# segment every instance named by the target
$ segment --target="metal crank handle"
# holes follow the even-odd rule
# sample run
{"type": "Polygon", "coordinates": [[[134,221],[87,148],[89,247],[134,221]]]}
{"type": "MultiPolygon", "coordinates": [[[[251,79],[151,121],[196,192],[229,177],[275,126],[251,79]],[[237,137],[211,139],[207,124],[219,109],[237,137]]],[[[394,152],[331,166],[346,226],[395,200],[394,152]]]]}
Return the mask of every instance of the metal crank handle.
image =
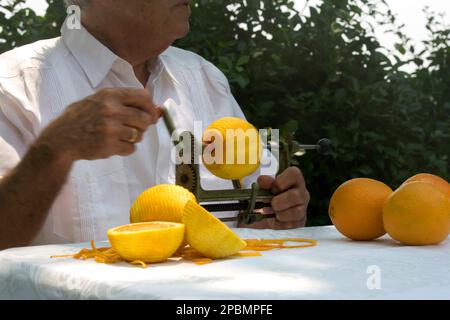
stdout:
{"type": "MultiPolygon", "coordinates": [[[[210,212],[231,211],[237,211],[246,210],[248,207],[248,201],[244,201],[240,203],[230,203],[208,204],[201,204],[204,209],[210,212]]],[[[271,203],[257,202],[255,204],[255,208],[253,209],[260,209],[271,206],[271,203]]]]}
{"type": "Polygon", "coordinates": [[[318,153],[323,155],[327,155],[331,154],[332,150],[332,141],[328,139],[324,138],[324,139],[319,140],[317,144],[315,145],[306,145],[302,144],[298,145],[299,148],[303,150],[317,150],[318,153]]]}
{"type": "Polygon", "coordinates": [[[231,217],[219,218],[220,221],[225,222],[241,221],[245,224],[252,224],[256,222],[263,221],[261,220],[272,218],[276,218],[276,214],[266,214],[254,213],[252,214],[248,214],[244,219],[239,215],[235,217],[231,217]]]}

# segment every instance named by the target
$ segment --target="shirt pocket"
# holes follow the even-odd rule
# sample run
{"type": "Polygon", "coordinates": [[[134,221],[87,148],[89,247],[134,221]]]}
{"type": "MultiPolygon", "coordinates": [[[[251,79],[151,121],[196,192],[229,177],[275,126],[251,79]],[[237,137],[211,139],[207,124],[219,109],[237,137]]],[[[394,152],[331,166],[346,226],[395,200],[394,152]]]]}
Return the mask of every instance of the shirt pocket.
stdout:
{"type": "Polygon", "coordinates": [[[126,171],[122,157],[115,156],[107,159],[88,161],[83,160],[76,162],[69,176],[70,186],[60,194],[62,202],[66,207],[65,211],[61,206],[57,206],[54,222],[55,233],[74,242],[81,242],[93,240],[99,241],[107,239],[107,230],[113,227],[129,223],[130,198],[126,171]]]}
{"type": "Polygon", "coordinates": [[[129,183],[126,168],[122,157],[116,156],[107,159],[90,162],[92,179],[91,184],[90,196],[89,200],[94,210],[87,215],[88,219],[93,222],[94,230],[92,230],[95,240],[103,240],[107,239],[107,232],[110,228],[129,223],[129,211],[131,204],[129,188],[129,183]]]}

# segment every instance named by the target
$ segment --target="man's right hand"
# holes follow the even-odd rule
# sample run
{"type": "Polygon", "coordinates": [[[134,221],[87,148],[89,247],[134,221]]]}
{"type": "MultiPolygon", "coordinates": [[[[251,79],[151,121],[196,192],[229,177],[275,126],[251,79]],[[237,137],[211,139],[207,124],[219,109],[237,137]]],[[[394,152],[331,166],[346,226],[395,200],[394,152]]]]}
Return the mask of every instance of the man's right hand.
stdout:
{"type": "Polygon", "coordinates": [[[155,106],[149,93],[145,89],[125,88],[115,88],[113,89],[104,89],[82,100],[71,105],[55,120],[45,129],[35,143],[36,146],[43,145],[65,159],[70,161],[103,159],[115,155],[126,156],[132,154],[135,149],[135,143],[140,142],[145,131],[149,126],[156,123],[162,114],[161,109],[155,106]]]}

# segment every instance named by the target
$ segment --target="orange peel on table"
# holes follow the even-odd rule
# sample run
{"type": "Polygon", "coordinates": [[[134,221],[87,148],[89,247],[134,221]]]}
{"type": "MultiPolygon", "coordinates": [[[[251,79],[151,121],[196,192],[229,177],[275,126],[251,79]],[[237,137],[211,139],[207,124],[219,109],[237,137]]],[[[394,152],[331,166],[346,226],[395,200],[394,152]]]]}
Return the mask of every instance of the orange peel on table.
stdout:
{"type": "Polygon", "coordinates": [[[304,248],[313,247],[317,245],[318,241],[313,239],[295,238],[285,238],[281,239],[246,239],[247,246],[242,250],[261,251],[265,251],[277,249],[285,249],[304,248]],[[302,245],[285,245],[286,242],[291,242],[306,243],[302,245]]]}
{"type": "MultiPolygon", "coordinates": [[[[251,239],[243,240],[248,244],[245,248],[229,257],[252,257],[261,256],[261,251],[266,251],[278,249],[288,249],[313,247],[317,245],[317,240],[298,238],[286,238],[282,239],[251,239]],[[295,242],[306,243],[308,244],[290,246],[284,245],[287,242],[295,242]]],[[[112,247],[96,248],[93,241],[91,241],[92,250],[85,248],[75,254],[51,256],[51,258],[71,258],[83,260],[94,258],[97,263],[111,264],[125,261],[120,256],[112,247]]],[[[178,254],[173,256],[173,258],[181,258],[199,265],[203,265],[213,263],[215,259],[207,258],[203,254],[188,246],[181,250],[178,254]]],[[[144,268],[148,268],[148,264],[140,260],[129,262],[128,263],[135,265],[140,265],[144,268]]]]}
{"type": "Polygon", "coordinates": [[[85,248],[81,249],[78,253],[74,254],[58,255],[51,256],[50,258],[72,258],[80,260],[86,260],[94,258],[97,263],[103,263],[108,264],[115,263],[123,261],[119,254],[111,247],[97,248],[93,240],[90,241],[91,249],[85,248]]]}
{"type": "Polygon", "coordinates": [[[193,257],[193,259],[208,258],[211,260],[224,258],[232,256],[257,256],[257,253],[249,253],[244,251],[266,251],[275,249],[302,248],[314,246],[318,243],[316,240],[297,238],[275,239],[254,239],[242,240],[234,231],[197,203],[193,201],[188,201],[184,209],[182,220],[186,227],[186,239],[192,249],[184,253],[185,258],[193,257]],[[303,245],[291,246],[284,245],[286,242],[295,242],[308,243],[303,245]],[[198,252],[193,255],[193,250],[198,252]]]}
{"type": "Polygon", "coordinates": [[[113,248],[96,248],[94,242],[90,241],[92,249],[83,249],[78,253],[71,255],[54,256],[51,258],[61,258],[70,257],[84,260],[94,258],[97,263],[114,263],[123,261],[146,268],[148,263],[161,262],[169,258],[180,258],[201,265],[211,263],[215,260],[231,257],[250,257],[261,256],[260,252],[278,249],[306,248],[316,246],[318,241],[311,239],[295,238],[273,239],[241,239],[235,232],[193,200],[187,200],[181,219],[183,223],[165,222],[151,222],[134,224],[113,228],[108,231],[108,236],[113,248]],[[167,247],[169,242],[173,244],[163,252],[168,254],[162,254],[158,248],[167,247]],[[190,245],[179,247],[184,238],[190,245]],[[288,242],[302,243],[298,245],[287,245],[288,242]],[[156,254],[157,259],[153,260],[156,254]],[[176,235],[177,240],[173,239],[176,235]]]}

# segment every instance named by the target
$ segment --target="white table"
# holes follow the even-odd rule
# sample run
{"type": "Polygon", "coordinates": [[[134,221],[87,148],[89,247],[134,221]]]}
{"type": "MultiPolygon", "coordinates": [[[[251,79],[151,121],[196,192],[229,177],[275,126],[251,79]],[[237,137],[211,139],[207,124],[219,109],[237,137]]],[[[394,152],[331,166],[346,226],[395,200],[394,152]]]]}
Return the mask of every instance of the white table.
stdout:
{"type": "MultiPolygon", "coordinates": [[[[399,245],[387,237],[371,242],[355,242],[345,239],[332,227],[317,227],[283,231],[237,229],[242,238],[273,238],[298,237],[318,239],[319,243],[317,247],[302,249],[288,249],[263,252],[261,257],[232,258],[201,266],[185,261],[171,261],[144,269],[123,263],[111,265],[98,264],[91,260],[83,261],[72,259],[50,259],[50,255],[75,253],[89,244],[55,245],[11,249],[0,252],[0,298],[5,299],[405,299],[450,299],[450,240],[438,246],[418,247],[408,247],[399,245]],[[382,288],[377,289],[377,274],[382,288]]],[[[107,243],[98,243],[97,246],[107,246],[107,243]]]]}

